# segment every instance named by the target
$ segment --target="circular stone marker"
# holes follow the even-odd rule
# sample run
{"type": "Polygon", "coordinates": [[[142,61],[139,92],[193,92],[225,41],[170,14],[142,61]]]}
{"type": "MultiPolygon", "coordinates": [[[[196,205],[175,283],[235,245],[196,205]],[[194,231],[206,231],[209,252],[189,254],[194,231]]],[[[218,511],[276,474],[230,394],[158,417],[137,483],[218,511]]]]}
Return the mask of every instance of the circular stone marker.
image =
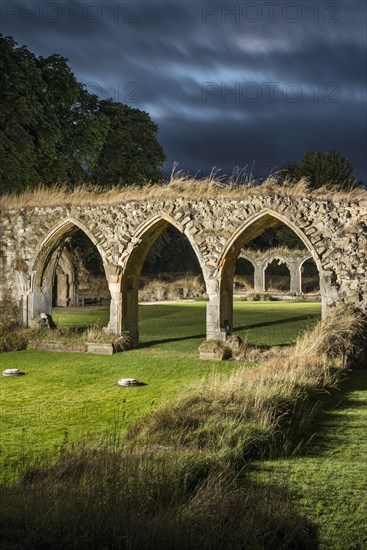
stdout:
{"type": "Polygon", "coordinates": [[[139,385],[139,383],[136,379],[130,378],[122,378],[116,383],[120,386],[123,387],[135,386],[139,385]]]}
{"type": "Polygon", "coordinates": [[[5,369],[3,372],[3,376],[8,376],[6,377],[15,376],[20,376],[25,374],[26,373],[22,372],[18,369],[5,369]]]}

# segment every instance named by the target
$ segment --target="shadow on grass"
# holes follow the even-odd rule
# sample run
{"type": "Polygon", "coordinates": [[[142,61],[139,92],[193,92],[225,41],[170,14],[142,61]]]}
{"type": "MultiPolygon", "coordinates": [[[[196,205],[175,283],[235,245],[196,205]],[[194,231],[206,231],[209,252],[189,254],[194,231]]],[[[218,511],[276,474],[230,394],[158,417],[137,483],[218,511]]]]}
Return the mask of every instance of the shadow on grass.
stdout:
{"type": "MultiPolygon", "coordinates": [[[[309,320],[313,320],[319,317],[319,315],[302,315],[298,316],[290,317],[289,318],[250,324],[239,326],[235,326],[233,330],[235,334],[240,331],[255,329],[264,327],[268,327],[277,325],[282,324],[287,324],[293,322],[309,320]]],[[[144,341],[139,344],[139,348],[146,348],[161,344],[197,339],[206,339],[206,333],[202,333],[200,334],[195,334],[182,337],[176,337],[145,341],[144,341]]],[[[256,347],[270,348],[270,345],[266,345],[262,346],[260,345],[256,347]]]]}
{"type": "Polygon", "coordinates": [[[335,437],[334,427],[342,437],[347,430],[349,439],[355,441],[359,439],[363,441],[365,437],[365,429],[360,422],[354,422],[359,416],[349,411],[367,407],[367,397],[363,399],[355,399],[353,392],[367,390],[367,370],[356,370],[349,373],[347,377],[334,389],[327,396],[325,393],[313,396],[301,404],[295,414],[296,419],[289,430],[277,443],[275,447],[275,454],[271,458],[294,455],[313,458],[320,457],[337,447],[339,439],[335,437]],[[332,415],[337,410],[337,416],[332,415]]]}
{"type": "Polygon", "coordinates": [[[204,333],[200,334],[192,335],[181,337],[176,337],[168,338],[157,340],[151,340],[144,342],[139,343],[139,348],[147,348],[162,344],[164,344],[174,342],[175,342],[198,339],[205,339],[207,334],[204,333]]]}
{"type": "Polygon", "coordinates": [[[248,330],[282,324],[287,324],[291,322],[310,320],[318,319],[320,315],[308,315],[296,316],[283,319],[276,320],[263,322],[239,326],[234,327],[234,332],[242,330],[248,330]]]}

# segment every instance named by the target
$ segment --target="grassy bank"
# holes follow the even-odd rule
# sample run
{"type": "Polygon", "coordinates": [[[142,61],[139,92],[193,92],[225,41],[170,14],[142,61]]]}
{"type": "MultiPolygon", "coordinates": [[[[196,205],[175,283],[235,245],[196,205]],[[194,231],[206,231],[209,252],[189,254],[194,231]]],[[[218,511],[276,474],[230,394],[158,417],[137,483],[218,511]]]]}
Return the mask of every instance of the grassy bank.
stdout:
{"type": "Polygon", "coordinates": [[[319,402],[319,409],[311,424],[300,434],[304,444],[297,454],[290,457],[271,461],[253,463],[254,473],[253,478],[256,482],[281,484],[292,490],[299,505],[299,510],[318,528],[320,548],[334,550],[355,550],[367,547],[367,464],[367,371],[357,371],[349,374],[338,390],[333,391],[319,402]]]}
{"type": "Polygon", "coordinates": [[[289,425],[294,422],[302,403],[312,394],[322,392],[333,387],[338,383],[345,368],[346,356],[352,352],[352,341],[358,329],[358,323],[351,312],[336,310],[332,315],[299,337],[295,345],[275,350],[272,356],[255,368],[238,368],[230,375],[218,374],[207,379],[199,386],[182,393],[174,400],[129,428],[126,440],[139,447],[163,446],[175,451],[183,449],[195,452],[205,449],[208,454],[239,463],[254,456],[264,456],[280,437],[286,441],[289,425]]]}

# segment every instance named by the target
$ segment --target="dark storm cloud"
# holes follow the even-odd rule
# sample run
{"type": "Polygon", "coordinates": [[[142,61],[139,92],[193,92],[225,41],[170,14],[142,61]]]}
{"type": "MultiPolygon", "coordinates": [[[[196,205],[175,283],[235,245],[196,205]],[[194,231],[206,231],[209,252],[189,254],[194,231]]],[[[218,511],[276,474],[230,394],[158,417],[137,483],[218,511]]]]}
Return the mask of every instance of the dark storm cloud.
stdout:
{"type": "Polygon", "coordinates": [[[350,0],[337,2],[261,2],[110,2],[81,1],[23,2],[2,0],[1,32],[26,45],[37,54],[45,56],[57,52],[67,57],[74,72],[90,91],[104,97],[112,97],[149,112],[160,128],[159,138],[168,156],[167,171],[178,160],[180,169],[207,172],[213,165],[230,172],[234,166],[255,165],[259,178],[289,160],[296,160],[307,150],[337,150],[352,160],[361,178],[366,179],[366,7],[364,2],[350,0]]]}

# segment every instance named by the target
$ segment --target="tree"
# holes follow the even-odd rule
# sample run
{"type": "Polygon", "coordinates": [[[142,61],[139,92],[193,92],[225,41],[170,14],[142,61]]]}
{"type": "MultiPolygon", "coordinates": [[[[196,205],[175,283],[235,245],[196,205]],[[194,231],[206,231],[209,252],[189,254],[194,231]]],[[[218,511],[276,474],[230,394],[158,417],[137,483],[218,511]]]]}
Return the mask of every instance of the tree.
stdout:
{"type": "Polygon", "coordinates": [[[34,138],[37,149],[38,161],[38,170],[42,183],[48,185],[60,182],[66,182],[73,185],[86,180],[86,167],[92,167],[97,159],[107,133],[108,121],[100,112],[97,96],[89,94],[77,80],[67,64],[67,60],[59,55],[55,54],[45,58],[39,57],[38,64],[41,74],[43,85],[41,100],[44,107],[34,132],[34,138]]]}
{"type": "Polygon", "coordinates": [[[87,93],[82,84],[78,83],[65,58],[56,54],[46,58],[38,58],[25,47],[18,47],[13,38],[0,36],[0,192],[16,191],[41,184],[49,186],[59,183],[77,184],[85,178],[85,165],[93,165],[102,146],[107,128],[107,119],[99,112],[97,97],[87,93]]]}
{"type": "Polygon", "coordinates": [[[153,244],[145,260],[142,271],[146,274],[156,274],[164,272],[179,272],[202,273],[194,251],[186,236],[182,234],[176,229],[169,224],[167,229],[159,236],[153,244]]]}
{"type": "Polygon", "coordinates": [[[160,181],[163,177],[162,165],[166,157],[156,138],[158,128],[147,113],[123,104],[115,103],[111,100],[100,101],[100,111],[109,121],[108,132],[95,167],[91,172],[93,181],[102,185],[118,185],[141,184],[160,181]]]}
{"type": "Polygon", "coordinates": [[[90,180],[102,186],[137,183],[155,182],[163,177],[161,166],[166,157],[156,138],[157,127],[146,113],[112,101],[99,101],[96,96],[88,93],[83,84],[78,81],[68,65],[68,59],[56,54],[45,58],[37,57],[24,46],[19,47],[11,37],[3,37],[0,33],[0,193],[12,192],[43,185],[50,186],[62,183],[72,186],[90,180]]]}
{"type": "Polygon", "coordinates": [[[35,144],[29,130],[31,126],[36,124],[37,118],[37,113],[42,109],[37,99],[37,90],[41,89],[42,83],[35,56],[25,48],[16,48],[16,43],[10,38],[3,39],[0,34],[0,192],[18,190],[22,185],[29,186],[38,181],[35,144]]]}
{"type": "Polygon", "coordinates": [[[269,228],[264,230],[262,234],[256,237],[245,246],[254,250],[265,250],[273,248],[284,247],[291,249],[302,249],[306,247],[293,230],[281,222],[278,227],[269,228]]]}
{"type": "Polygon", "coordinates": [[[283,181],[287,179],[294,182],[298,181],[303,177],[308,178],[311,190],[324,186],[332,186],[339,189],[349,190],[359,184],[356,180],[356,176],[354,168],[350,161],[344,157],[339,153],[331,151],[321,152],[314,151],[305,153],[298,164],[294,163],[290,163],[284,166],[282,170],[281,177],[283,181]]]}

